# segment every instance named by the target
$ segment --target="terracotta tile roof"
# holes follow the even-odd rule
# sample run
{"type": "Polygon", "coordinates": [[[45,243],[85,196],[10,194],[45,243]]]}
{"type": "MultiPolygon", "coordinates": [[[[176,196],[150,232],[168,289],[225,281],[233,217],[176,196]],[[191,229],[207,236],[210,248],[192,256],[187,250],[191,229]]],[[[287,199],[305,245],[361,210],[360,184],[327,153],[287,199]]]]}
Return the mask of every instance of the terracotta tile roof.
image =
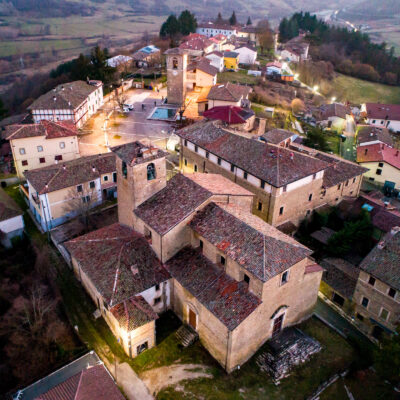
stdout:
{"type": "Polygon", "coordinates": [[[65,247],[77,261],[96,289],[110,306],[114,306],[135,296],[153,286],[169,279],[169,274],[162,266],[145,238],[128,227],[116,223],[106,227],[71,240],[65,243],[65,247]]]}
{"type": "Polygon", "coordinates": [[[111,400],[124,400],[124,397],[103,365],[101,364],[83,370],[79,373],[54,387],[47,392],[34,399],[36,400],[111,400]]]}
{"type": "Polygon", "coordinates": [[[351,299],[354,293],[358,278],[360,269],[352,264],[343,259],[335,258],[324,258],[320,263],[325,270],[323,274],[322,280],[325,282],[337,292],[346,298],[351,299]]]}
{"type": "Polygon", "coordinates": [[[238,27],[234,27],[228,24],[219,24],[209,21],[207,22],[203,22],[198,24],[197,27],[200,28],[217,29],[231,31],[235,30],[238,27]]]}
{"type": "Polygon", "coordinates": [[[400,150],[392,148],[383,144],[375,144],[357,147],[357,162],[361,163],[374,162],[385,162],[389,164],[398,169],[400,169],[400,150]]]}
{"type": "Polygon", "coordinates": [[[221,58],[223,58],[223,53],[220,51],[215,51],[211,52],[207,54],[206,54],[205,58],[206,57],[210,55],[215,55],[221,58]]]}
{"type": "Polygon", "coordinates": [[[166,233],[180,222],[192,214],[198,207],[215,194],[249,195],[249,193],[227,179],[218,174],[190,174],[186,175],[178,174],[168,182],[166,187],[157,193],[134,210],[135,214],[158,233],[162,235],[166,233]]]}
{"type": "Polygon", "coordinates": [[[267,132],[262,135],[262,136],[268,143],[275,144],[279,144],[295,135],[293,132],[283,129],[274,129],[272,130],[267,132]]]}
{"type": "Polygon", "coordinates": [[[372,119],[393,120],[400,121],[400,104],[390,104],[370,103],[366,103],[366,110],[368,118],[372,119]]]}
{"type": "Polygon", "coordinates": [[[154,312],[152,308],[145,300],[142,296],[135,296],[130,298],[111,308],[111,312],[118,322],[120,326],[128,332],[140,327],[154,320],[158,319],[158,314],[154,312]]]}
{"type": "Polygon", "coordinates": [[[313,265],[308,265],[305,267],[305,271],[304,274],[314,273],[316,272],[320,272],[324,270],[320,265],[316,264],[311,264],[313,265]]]}
{"type": "Polygon", "coordinates": [[[249,44],[245,43],[244,44],[240,44],[236,45],[235,50],[242,48],[246,48],[254,52],[257,52],[256,48],[253,46],[249,44]]]}
{"type": "Polygon", "coordinates": [[[88,96],[98,88],[98,86],[89,84],[83,81],[76,81],[59,85],[54,89],[41,96],[32,103],[28,108],[29,110],[46,109],[68,109],[72,110],[78,107],[86,100],[88,96]]]}
{"type": "Polygon", "coordinates": [[[174,278],[227,327],[229,331],[233,330],[243,322],[261,303],[260,299],[248,291],[248,285],[244,281],[238,282],[226,275],[224,271],[211,262],[196,250],[188,247],[182,250],[167,263],[166,267],[174,278]]]}
{"type": "Polygon", "coordinates": [[[76,136],[78,135],[78,131],[72,121],[63,121],[55,122],[43,120],[36,124],[29,124],[11,125],[6,128],[5,139],[9,140],[33,137],[43,136],[47,139],[60,138],[65,137],[76,136]]]}
{"type": "Polygon", "coordinates": [[[212,76],[216,76],[218,72],[217,68],[211,65],[211,60],[205,57],[202,57],[196,60],[195,60],[189,65],[188,66],[187,70],[190,71],[199,70],[212,76]]]}
{"type": "Polygon", "coordinates": [[[117,146],[111,148],[111,151],[124,161],[130,166],[136,165],[154,160],[159,158],[166,157],[168,153],[154,146],[146,146],[142,143],[138,141],[133,142],[117,146]]]}
{"type": "Polygon", "coordinates": [[[171,55],[183,55],[188,54],[188,51],[186,49],[176,48],[172,48],[165,51],[164,54],[171,55]]]}
{"type": "Polygon", "coordinates": [[[400,227],[386,234],[384,238],[365,258],[360,264],[360,268],[366,272],[397,290],[400,290],[400,227]]]}
{"type": "Polygon", "coordinates": [[[239,55],[239,53],[232,51],[225,51],[224,53],[224,57],[227,58],[237,58],[239,55]]]}
{"type": "Polygon", "coordinates": [[[274,61],[275,62],[270,62],[266,64],[266,67],[275,67],[280,69],[281,67],[282,69],[282,64],[280,62],[274,61]]]}
{"type": "Polygon", "coordinates": [[[181,137],[190,141],[268,183],[276,187],[280,187],[303,178],[314,174],[328,167],[327,163],[316,158],[294,151],[259,141],[234,134],[224,129],[215,121],[202,121],[175,132],[181,137]]]}
{"type": "Polygon", "coordinates": [[[215,100],[227,101],[231,101],[238,102],[243,98],[247,98],[252,89],[250,87],[234,84],[229,82],[225,84],[216,85],[211,88],[208,95],[208,99],[215,100]]]}
{"type": "Polygon", "coordinates": [[[0,221],[5,221],[7,220],[23,214],[23,212],[11,197],[1,188],[0,189],[0,221]]]}
{"type": "Polygon", "coordinates": [[[319,116],[319,120],[325,120],[329,118],[330,117],[340,117],[338,118],[346,119],[346,115],[350,115],[351,113],[351,108],[348,106],[343,105],[339,103],[333,103],[331,104],[325,104],[321,106],[318,110],[319,116]]]}
{"type": "Polygon", "coordinates": [[[83,157],[71,161],[63,162],[46,167],[27,171],[24,174],[27,180],[39,194],[47,193],[77,185],[99,178],[103,174],[110,173],[116,171],[115,160],[115,155],[112,153],[105,153],[105,154],[83,157]]]}
{"type": "Polygon", "coordinates": [[[232,204],[226,205],[211,203],[195,215],[189,225],[193,230],[210,242],[221,251],[259,279],[265,282],[296,264],[311,254],[310,250],[263,221],[249,212],[232,204]]]}
{"type": "Polygon", "coordinates": [[[188,40],[182,43],[179,47],[180,49],[193,50],[203,50],[203,51],[212,45],[214,43],[205,36],[200,36],[202,37],[195,37],[188,40]]]}
{"type": "Polygon", "coordinates": [[[394,143],[391,135],[388,129],[384,128],[380,128],[373,126],[366,125],[364,126],[359,126],[357,137],[357,142],[360,144],[375,141],[379,141],[389,146],[393,147],[394,143]]]}
{"type": "Polygon", "coordinates": [[[204,112],[203,115],[206,119],[219,120],[229,124],[242,124],[246,122],[246,120],[254,116],[254,111],[247,109],[248,110],[238,107],[229,105],[227,106],[217,106],[210,109],[204,112]]]}

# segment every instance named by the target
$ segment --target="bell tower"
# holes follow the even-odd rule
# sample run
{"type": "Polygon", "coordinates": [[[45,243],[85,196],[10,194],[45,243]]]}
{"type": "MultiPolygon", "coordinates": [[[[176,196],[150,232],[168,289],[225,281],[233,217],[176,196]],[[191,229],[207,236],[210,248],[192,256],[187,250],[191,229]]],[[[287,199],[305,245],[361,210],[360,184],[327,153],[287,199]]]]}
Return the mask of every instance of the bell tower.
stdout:
{"type": "Polygon", "coordinates": [[[133,213],[136,208],[166,186],[166,164],[165,157],[169,154],[162,150],[153,146],[146,146],[138,141],[115,147],[111,149],[116,155],[118,209],[118,221],[134,229],[134,217],[133,213]]]}
{"type": "Polygon", "coordinates": [[[187,51],[179,48],[172,48],[165,52],[166,57],[167,73],[167,98],[169,104],[175,104],[181,106],[184,104],[186,97],[186,78],[188,62],[188,55],[187,51]]]}

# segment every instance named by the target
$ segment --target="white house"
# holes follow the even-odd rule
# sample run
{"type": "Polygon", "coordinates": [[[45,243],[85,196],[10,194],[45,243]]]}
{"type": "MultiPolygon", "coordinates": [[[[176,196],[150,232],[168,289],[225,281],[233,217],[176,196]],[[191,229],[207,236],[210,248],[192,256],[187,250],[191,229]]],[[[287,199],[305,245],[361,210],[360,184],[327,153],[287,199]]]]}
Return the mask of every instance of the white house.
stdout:
{"type": "Polygon", "coordinates": [[[212,37],[217,35],[220,34],[224,35],[229,38],[233,35],[237,35],[237,28],[229,25],[219,24],[214,23],[214,22],[209,21],[207,22],[198,24],[197,28],[196,29],[196,33],[198,33],[204,35],[208,37],[212,37]]]}
{"type": "Polygon", "coordinates": [[[12,246],[11,240],[16,237],[22,237],[24,228],[23,212],[14,201],[14,200],[5,193],[3,189],[0,189],[0,241],[2,245],[8,248],[12,246]]]}
{"type": "Polygon", "coordinates": [[[59,85],[57,87],[36,99],[28,108],[32,115],[34,122],[37,123],[44,119],[45,120],[55,121],[72,120],[78,129],[103,105],[103,82],[94,80],[88,80],[87,82],[81,81],[76,81],[59,85]]]}
{"type": "Polygon", "coordinates": [[[133,58],[129,56],[123,55],[118,55],[106,60],[106,62],[108,66],[113,68],[117,68],[124,65],[130,64],[133,60],[133,58]]]}
{"type": "Polygon", "coordinates": [[[279,62],[276,61],[272,62],[266,63],[265,70],[266,75],[272,75],[276,74],[280,75],[282,72],[282,64],[279,62]]]}
{"type": "Polygon", "coordinates": [[[218,69],[219,72],[222,72],[224,69],[224,58],[223,53],[218,51],[214,51],[204,56],[208,59],[211,60],[210,66],[211,65],[218,69]]]}
{"type": "Polygon", "coordinates": [[[361,113],[365,116],[367,124],[372,125],[377,127],[386,128],[395,132],[400,132],[400,104],[391,104],[369,103],[362,104],[361,113]]]}
{"type": "Polygon", "coordinates": [[[242,45],[240,46],[235,48],[235,52],[239,53],[239,64],[251,65],[255,64],[255,62],[257,58],[257,53],[256,49],[249,45],[242,45]]]}

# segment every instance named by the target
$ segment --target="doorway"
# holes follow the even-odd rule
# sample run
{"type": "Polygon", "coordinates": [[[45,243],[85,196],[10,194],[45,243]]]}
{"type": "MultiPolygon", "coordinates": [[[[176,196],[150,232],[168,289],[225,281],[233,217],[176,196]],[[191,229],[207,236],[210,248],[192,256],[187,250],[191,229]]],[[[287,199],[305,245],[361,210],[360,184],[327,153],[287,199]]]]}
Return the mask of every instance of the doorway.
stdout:
{"type": "Polygon", "coordinates": [[[189,324],[192,328],[196,330],[197,328],[197,320],[196,322],[197,317],[195,312],[189,308],[189,324]]]}
{"type": "Polygon", "coordinates": [[[280,332],[282,329],[284,314],[283,314],[278,317],[274,319],[273,330],[272,335],[273,337],[280,333],[280,332]]]}

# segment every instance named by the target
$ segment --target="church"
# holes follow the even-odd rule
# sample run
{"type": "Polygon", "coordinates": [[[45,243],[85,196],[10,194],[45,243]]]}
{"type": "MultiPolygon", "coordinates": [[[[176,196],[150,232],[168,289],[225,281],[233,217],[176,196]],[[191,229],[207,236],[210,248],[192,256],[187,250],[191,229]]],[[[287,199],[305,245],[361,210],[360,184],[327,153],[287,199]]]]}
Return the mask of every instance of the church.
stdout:
{"type": "Polygon", "coordinates": [[[197,333],[202,344],[228,373],[247,361],[263,343],[286,327],[296,324],[310,316],[316,301],[323,269],[312,260],[310,250],[251,213],[254,199],[254,194],[219,174],[177,174],[167,182],[166,165],[167,153],[155,147],[135,142],[112,148],[116,156],[118,195],[118,223],[70,240],[65,245],[70,254],[75,275],[82,283],[127,354],[134,357],[155,345],[155,322],[159,314],[171,308],[184,324],[197,333]]]}

